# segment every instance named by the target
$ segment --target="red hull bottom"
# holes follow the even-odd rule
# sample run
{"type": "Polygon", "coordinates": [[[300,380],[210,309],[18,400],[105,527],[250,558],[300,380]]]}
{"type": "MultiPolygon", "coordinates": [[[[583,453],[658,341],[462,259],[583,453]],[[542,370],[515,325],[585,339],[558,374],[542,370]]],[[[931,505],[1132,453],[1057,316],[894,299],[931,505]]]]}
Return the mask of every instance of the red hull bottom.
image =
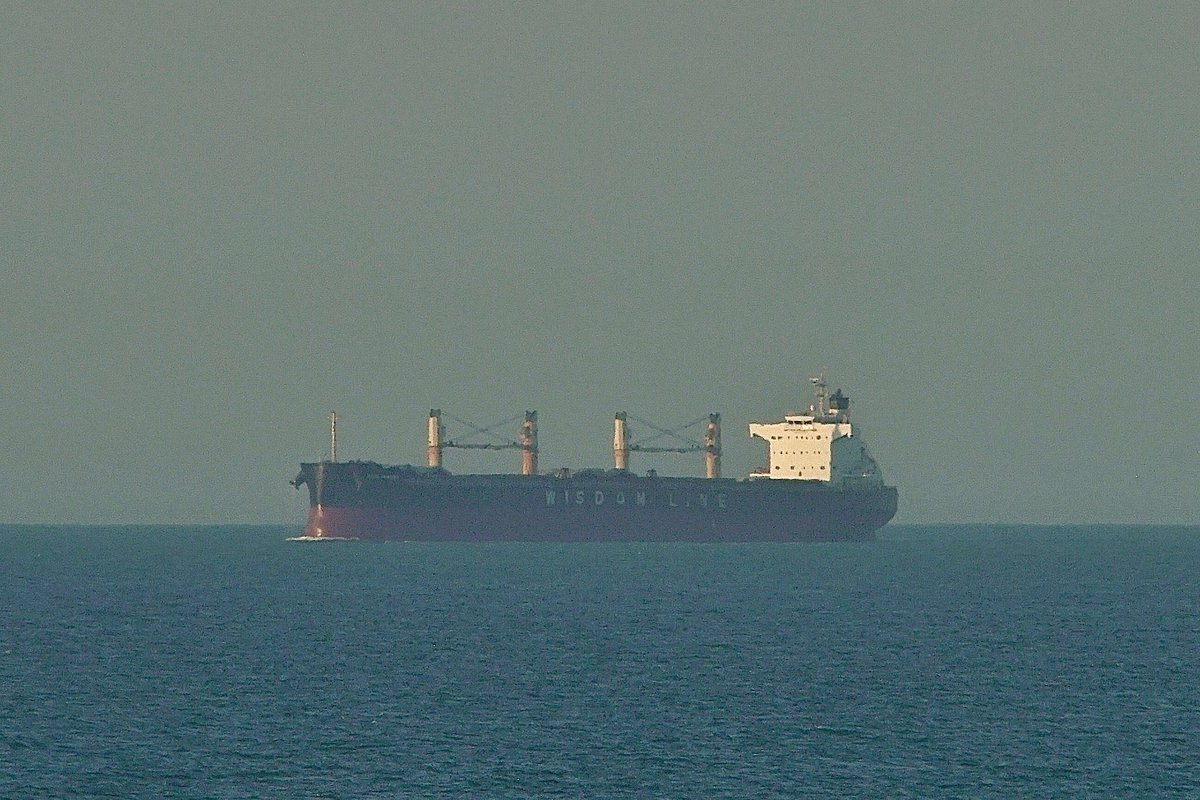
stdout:
{"type": "Polygon", "coordinates": [[[718,517],[665,512],[634,517],[612,514],[538,514],[494,508],[473,513],[463,509],[433,513],[402,512],[378,507],[332,507],[312,506],[303,537],[315,539],[355,539],[385,541],[589,541],[675,541],[708,542],[870,540],[892,514],[880,519],[855,515],[740,519],[729,515],[718,517]]]}

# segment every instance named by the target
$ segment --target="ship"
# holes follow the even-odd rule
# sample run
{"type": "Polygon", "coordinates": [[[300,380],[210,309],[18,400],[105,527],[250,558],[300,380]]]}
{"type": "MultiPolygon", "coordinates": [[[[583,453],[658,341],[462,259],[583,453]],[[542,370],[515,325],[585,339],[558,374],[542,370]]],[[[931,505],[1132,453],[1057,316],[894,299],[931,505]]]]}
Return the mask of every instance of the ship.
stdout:
{"type": "MultiPolygon", "coordinates": [[[[526,411],[515,441],[501,444],[448,440],[441,409],[429,411],[425,465],[337,460],[337,415],[331,412],[329,458],[303,464],[292,485],[308,489],[310,512],[301,539],[408,541],[646,541],[714,542],[870,540],[897,513],[898,489],[885,483],[882,472],[849,417],[850,399],[840,389],[830,394],[824,374],[813,379],[815,399],[804,413],[787,413],[776,422],[748,424],[749,436],[766,443],[767,464],[738,479],[721,477],[721,414],[707,414],[700,439],[665,448],[631,441],[628,413],[618,411],[613,420],[613,467],[538,472],[537,411],[526,411]],[[521,450],[520,474],[453,474],[443,466],[444,451],[453,447],[521,450]],[[639,475],[630,469],[631,453],[702,451],[705,477],[662,476],[654,470],[639,475]]],[[[677,430],[651,428],[679,439],[677,430]]]]}

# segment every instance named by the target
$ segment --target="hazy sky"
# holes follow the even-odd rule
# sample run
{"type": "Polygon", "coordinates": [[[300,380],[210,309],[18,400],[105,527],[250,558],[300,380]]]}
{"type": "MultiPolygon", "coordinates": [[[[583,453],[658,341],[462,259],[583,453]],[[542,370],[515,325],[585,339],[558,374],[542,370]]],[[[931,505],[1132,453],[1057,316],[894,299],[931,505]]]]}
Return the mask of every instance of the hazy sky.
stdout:
{"type": "MultiPolygon", "coordinates": [[[[897,521],[1200,522],[1200,3],[546,4],[0,3],[0,12],[0,227],[3,489],[0,520],[15,522],[303,522],[306,504],[285,482],[328,449],[325,413],[340,411],[342,457],[420,463],[431,405],[481,424],[538,409],[543,468],[610,465],[612,413],[622,409],[668,426],[722,411],[728,476],[765,463],[765,444],[747,439],[745,424],[804,407],[820,367],[853,398],[853,416],[902,501],[897,521]]],[[[518,455],[450,452],[450,469],[516,470],[518,455]]],[[[699,455],[635,462],[700,475],[699,455]]]]}

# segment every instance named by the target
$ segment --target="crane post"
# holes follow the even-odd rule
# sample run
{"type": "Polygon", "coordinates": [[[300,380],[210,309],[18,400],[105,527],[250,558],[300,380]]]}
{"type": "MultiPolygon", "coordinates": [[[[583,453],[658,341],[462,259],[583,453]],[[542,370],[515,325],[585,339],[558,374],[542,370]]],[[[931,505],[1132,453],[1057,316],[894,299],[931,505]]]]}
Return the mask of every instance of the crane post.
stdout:
{"type": "Polygon", "coordinates": [[[720,413],[711,413],[705,431],[703,440],[705,457],[705,476],[709,479],[715,479],[720,477],[721,440],[720,435],[720,413]]]}

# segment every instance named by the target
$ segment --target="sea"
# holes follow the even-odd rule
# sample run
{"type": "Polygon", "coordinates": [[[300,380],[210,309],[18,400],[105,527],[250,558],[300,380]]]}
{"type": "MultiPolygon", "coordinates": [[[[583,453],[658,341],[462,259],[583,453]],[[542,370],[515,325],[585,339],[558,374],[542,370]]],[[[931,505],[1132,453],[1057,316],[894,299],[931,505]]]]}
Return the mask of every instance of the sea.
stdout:
{"type": "Polygon", "coordinates": [[[1200,798],[1200,527],[887,526],[875,542],[806,544],[588,544],[295,542],[296,527],[0,527],[0,798],[1200,798]]]}

